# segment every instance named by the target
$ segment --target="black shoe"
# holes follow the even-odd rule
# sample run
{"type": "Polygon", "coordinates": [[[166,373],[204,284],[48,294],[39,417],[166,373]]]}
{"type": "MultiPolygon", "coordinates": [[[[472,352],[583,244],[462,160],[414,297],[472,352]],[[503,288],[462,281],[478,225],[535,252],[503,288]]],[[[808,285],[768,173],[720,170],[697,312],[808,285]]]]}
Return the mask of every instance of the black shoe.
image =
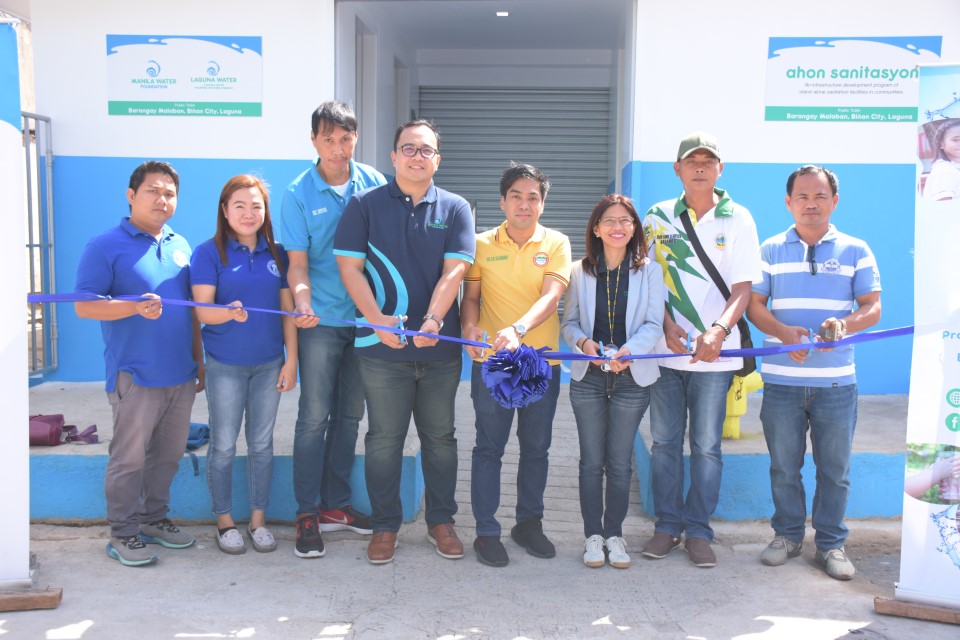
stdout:
{"type": "Polygon", "coordinates": [[[555,546],[546,537],[543,533],[541,520],[538,518],[532,518],[521,522],[512,528],[511,533],[511,537],[517,544],[526,549],[529,554],[539,558],[554,558],[556,554],[555,546]]]}
{"type": "Polygon", "coordinates": [[[302,558],[318,558],[325,555],[324,544],[319,529],[318,517],[317,514],[304,514],[298,517],[296,525],[297,536],[295,550],[295,555],[302,558]]]}
{"type": "Polygon", "coordinates": [[[475,540],[473,545],[480,563],[492,567],[505,567],[508,563],[508,556],[505,548],[501,542],[499,536],[478,536],[475,540]]]}

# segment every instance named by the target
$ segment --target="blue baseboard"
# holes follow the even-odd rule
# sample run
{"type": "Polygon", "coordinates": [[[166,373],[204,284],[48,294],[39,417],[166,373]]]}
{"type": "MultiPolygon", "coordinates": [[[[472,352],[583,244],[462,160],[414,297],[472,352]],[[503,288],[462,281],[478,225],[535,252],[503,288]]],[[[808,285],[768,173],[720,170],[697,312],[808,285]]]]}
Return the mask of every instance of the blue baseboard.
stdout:
{"type": "MultiPolygon", "coordinates": [[[[32,454],[30,464],[30,519],[83,520],[102,520],[107,518],[103,482],[108,455],[58,455],[32,454]]],[[[184,455],[171,487],[170,518],[181,521],[214,521],[206,479],[205,458],[202,450],[197,457],[198,476],[190,458],[184,455]]],[[[292,456],[275,456],[270,503],[267,510],[267,519],[277,522],[295,522],[297,508],[292,487],[292,456]]],[[[420,451],[415,454],[403,457],[400,491],[403,521],[408,522],[417,518],[424,493],[420,451]]],[[[247,456],[236,456],[233,475],[234,517],[241,521],[250,517],[246,474],[247,456]]],[[[370,506],[364,474],[364,455],[357,454],[351,476],[352,505],[362,512],[370,513],[370,506]]]]}
{"type": "MultiPolygon", "coordinates": [[[[846,514],[850,518],[894,518],[902,516],[905,454],[854,453],[851,459],[850,492],[846,514]]],[[[769,455],[760,453],[740,454],[724,453],[723,458],[723,472],[719,502],[713,517],[719,519],[733,521],[769,519],[774,511],[769,482],[769,455]]],[[[649,446],[638,432],[634,446],[642,509],[648,516],[655,517],[652,489],[652,460],[649,446]]],[[[815,491],[816,470],[811,454],[807,454],[802,469],[808,514],[812,512],[812,501],[815,491]]],[[[689,487],[689,456],[685,456],[685,487],[689,487]]]]}

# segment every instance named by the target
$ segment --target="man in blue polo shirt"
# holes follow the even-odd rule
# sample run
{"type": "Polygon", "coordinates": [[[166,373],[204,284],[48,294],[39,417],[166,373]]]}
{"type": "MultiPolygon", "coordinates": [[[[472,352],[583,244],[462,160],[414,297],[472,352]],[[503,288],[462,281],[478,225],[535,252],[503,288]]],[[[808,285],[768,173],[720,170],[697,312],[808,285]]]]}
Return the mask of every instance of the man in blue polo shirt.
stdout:
{"type": "MultiPolygon", "coordinates": [[[[760,417],[771,458],[770,476],[775,512],[771,522],[776,536],[760,556],[764,565],[777,566],[801,554],[805,531],[806,501],[801,474],[808,429],[818,473],[811,520],[815,530],[816,558],[830,576],[843,581],[852,578],[856,570],[843,549],[849,532],[843,521],[849,490],[850,455],[857,418],[857,391],[852,344],[834,349],[793,351],[763,358],[761,373],[765,384],[760,417]]],[[[881,314],[879,274],[874,256],[865,242],[839,232],[829,221],[838,203],[838,180],[831,170],[807,164],[792,173],[787,182],[786,204],[796,223],[784,232],[765,241],[761,247],[763,282],[754,285],[747,313],[750,320],[768,336],[764,345],[790,344],[821,340],[834,341],[877,324],[881,314]]]]}
{"type": "Polygon", "coordinates": [[[281,211],[283,239],[289,257],[288,280],[298,313],[307,315],[297,317],[301,389],[298,418],[295,429],[293,459],[294,489],[297,506],[297,539],[294,553],[301,558],[323,557],[325,550],[320,532],[347,529],[363,534],[371,534],[368,516],[351,507],[350,477],[354,461],[358,426],[363,414],[364,401],[353,344],[356,329],[337,320],[355,318],[355,305],[342,285],[333,252],[333,238],[346,201],[355,193],[387,182],[381,173],[352,159],[357,139],[357,121],[354,112],[343,102],[327,101],[311,114],[311,141],[320,159],[291,183],[284,194],[281,211]]]}
{"type": "MultiPolygon", "coordinates": [[[[432,179],[440,163],[438,132],[429,121],[417,120],[398,127],[391,155],[396,174],[395,181],[352,198],[345,209],[333,243],[342,279],[365,322],[387,327],[408,321],[421,332],[458,337],[460,325],[457,297],[461,280],[475,256],[474,225],[469,205],[463,198],[436,187],[432,179]]],[[[409,340],[388,330],[357,330],[356,347],[369,415],[369,429],[365,439],[367,488],[371,499],[373,537],[366,553],[371,564],[392,562],[402,515],[399,491],[404,440],[413,414],[422,447],[422,462],[426,493],[427,537],[441,556],[452,559],[463,558],[463,547],[452,525],[456,510],[457,444],[454,432],[454,405],[461,372],[461,345],[419,335],[409,340]]]]}
{"type": "Polygon", "coordinates": [[[112,536],[106,548],[108,555],[129,567],[156,563],[158,557],[144,545],[151,542],[170,548],[183,548],[194,544],[194,538],[167,519],[171,483],[185,449],[194,397],[203,387],[203,363],[199,327],[189,307],[162,304],[163,298],[190,299],[189,265],[192,248],[166,224],[176,209],[180,177],[167,162],[147,161],[132,173],[127,191],[130,213],[118,226],[92,239],[83,250],[77,269],[76,292],[110,297],[139,296],[149,298],[143,301],[99,300],[74,303],[78,317],[100,320],[105,347],[106,392],[113,411],[113,430],[105,479],[107,514],[112,536]]]}

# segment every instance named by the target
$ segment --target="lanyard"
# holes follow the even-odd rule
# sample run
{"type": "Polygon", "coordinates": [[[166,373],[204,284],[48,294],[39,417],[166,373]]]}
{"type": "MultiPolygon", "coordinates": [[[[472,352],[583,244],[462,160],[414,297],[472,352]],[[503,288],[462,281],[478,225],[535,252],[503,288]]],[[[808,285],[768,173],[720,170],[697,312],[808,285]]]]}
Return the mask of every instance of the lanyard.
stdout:
{"type": "Polygon", "coordinates": [[[608,268],[606,276],[607,314],[609,333],[609,341],[614,344],[614,329],[617,299],[619,288],[620,275],[622,263],[617,266],[616,273],[616,282],[612,297],[610,287],[611,273],[608,268]]]}

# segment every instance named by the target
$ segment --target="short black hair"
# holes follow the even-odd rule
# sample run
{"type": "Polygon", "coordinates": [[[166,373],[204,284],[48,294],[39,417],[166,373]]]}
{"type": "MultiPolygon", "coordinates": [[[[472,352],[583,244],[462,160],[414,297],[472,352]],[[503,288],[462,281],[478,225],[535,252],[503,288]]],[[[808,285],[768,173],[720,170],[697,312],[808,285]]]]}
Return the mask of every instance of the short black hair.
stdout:
{"type": "Polygon", "coordinates": [[[396,131],[393,144],[393,149],[395,150],[402,132],[407,129],[419,126],[425,126],[432,130],[435,135],[437,142],[437,150],[439,152],[441,135],[436,125],[430,120],[420,118],[401,124],[396,131]]]}
{"type": "Polygon", "coordinates": [[[157,173],[164,174],[170,177],[174,184],[179,195],[179,175],[173,167],[168,162],[150,160],[142,163],[134,170],[130,177],[128,188],[136,192],[144,181],[147,174],[152,173],[157,173]]]}
{"type": "Polygon", "coordinates": [[[321,125],[324,135],[338,126],[353,134],[357,132],[357,120],[354,111],[346,104],[337,100],[330,100],[321,104],[311,115],[311,130],[314,136],[321,134],[321,125]]]}
{"type": "Polygon", "coordinates": [[[786,186],[786,192],[788,196],[792,195],[792,191],[796,178],[801,175],[814,174],[822,174],[826,176],[830,186],[833,195],[837,195],[839,184],[836,174],[824,167],[816,165],[804,165],[795,170],[788,178],[786,186]]]}
{"type": "Polygon", "coordinates": [[[500,181],[500,191],[501,197],[506,197],[508,191],[515,182],[522,179],[530,179],[538,182],[542,199],[545,200],[551,184],[548,177],[538,168],[530,164],[520,163],[511,160],[510,164],[503,172],[500,181]]]}

